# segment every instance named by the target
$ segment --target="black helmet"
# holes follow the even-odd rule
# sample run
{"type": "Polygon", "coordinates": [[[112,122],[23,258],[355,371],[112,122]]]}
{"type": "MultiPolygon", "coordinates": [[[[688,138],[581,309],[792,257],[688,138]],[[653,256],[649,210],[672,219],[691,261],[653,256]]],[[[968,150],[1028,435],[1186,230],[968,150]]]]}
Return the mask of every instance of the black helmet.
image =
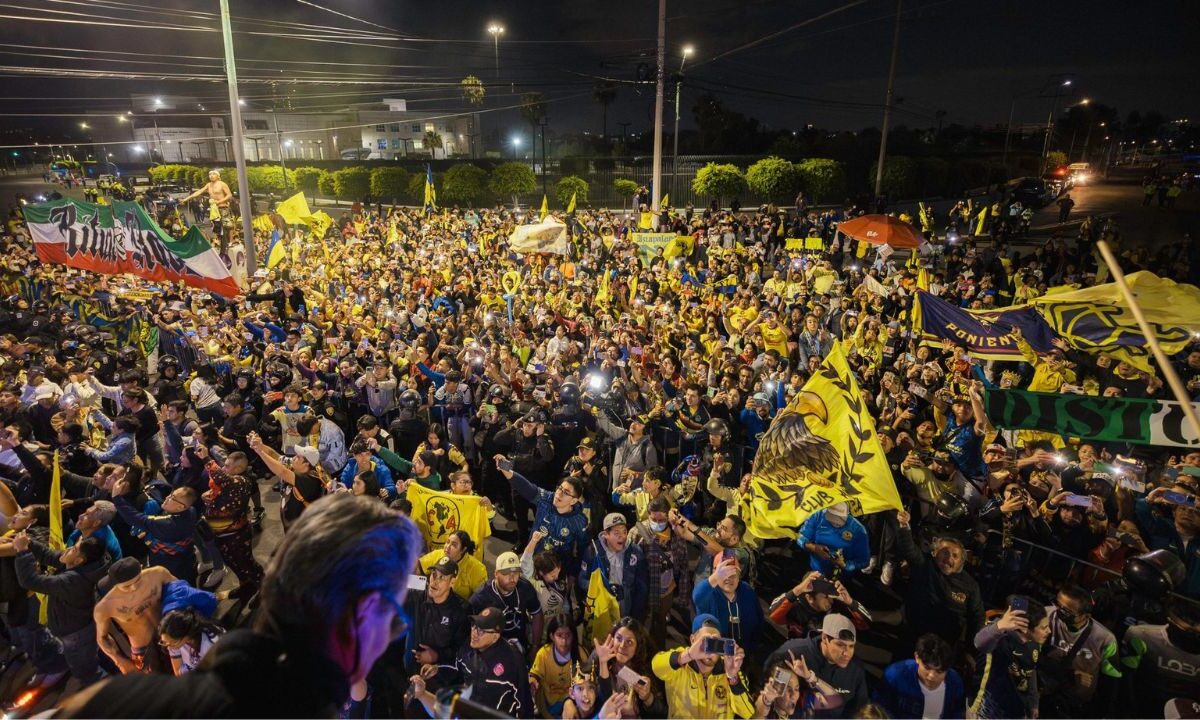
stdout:
{"type": "Polygon", "coordinates": [[[422,401],[420,393],[415,390],[407,389],[402,392],[398,398],[398,404],[401,409],[414,410],[420,406],[422,401]]]}
{"type": "Polygon", "coordinates": [[[107,333],[102,331],[87,336],[86,342],[94,349],[102,349],[106,346],[107,342],[111,337],[111,333],[107,333]]]}
{"type": "Polygon", "coordinates": [[[124,346],[119,350],[118,357],[119,361],[125,364],[133,364],[138,362],[141,356],[138,350],[132,346],[124,346]]]}
{"type": "Polygon", "coordinates": [[[171,368],[178,372],[180,368],[180,362],[176,357],[168,355],[160,357],[158,361],[158,370],[160,374],[166,369],[171,368]]]}
{"type": "Polygon", "coordinates": [[[241,367],[234,374],[235,381],[238,379],[245,379],[248,383],[252,385],[256,378],[254,370],[248,367],[241,367]]]}
{"type": "Polygon", "coordinates": [[[507,402],[508,396],[507,392],[503,385],[495,384],[489,388],[487,395],[488,400],[493,404],[501,404],[507,402]]]}
{"type": "Polygon", "coordinates": [[[710,435],[716,435],[725,439],[729,439],[729,429],[726,423],[721,418],[712,418],[704,426],[705,432],[710,435]]]}
{"type": "Polygon", "coordinates": [[[567,404],[576,404],[580,401],[581,394],[577,385],[572,382],[565,382],[558,389],[558,394],[562,403],[567,404]]]}
{"type": "Polygon", "coordinates": [[[32,308],[35,313],[43,314],[49,312],[49,303],[44,300],[38,300],[33,303],[32,308]]]}
{"type": "Polygon", "coordinates": [[[962,496],[948,492],[943,492],[936,502],[937,513],[944,522],[952,524],[964,518],[969,513],[969,507],[967,502],[962,496]]]}
{"type": "Polygon", "coordinates": [[[545,410],[539,407],[536,407],[531,410],[524,416],[523,421],[528,423],[541,424],[546,424],[549,420],[548,416],[545,410]]]}
{"type": "Polygon", "coordinates": [[[1129,558],[1126,562],[1122,573],[1125,581],[1131,588],[1151,598],[1162,598],[1179,586],[1185,578],[1185,567],[1177,556],[1168,550],[1161,549],[1129,558]]]}

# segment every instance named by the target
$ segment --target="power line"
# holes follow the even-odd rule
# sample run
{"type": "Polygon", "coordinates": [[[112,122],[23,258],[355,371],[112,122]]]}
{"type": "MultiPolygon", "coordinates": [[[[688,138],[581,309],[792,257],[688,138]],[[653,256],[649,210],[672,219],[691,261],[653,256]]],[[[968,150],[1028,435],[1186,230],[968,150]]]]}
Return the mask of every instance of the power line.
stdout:
{"type": "Polygon", "coordinates": [[[707,59],[694,63],[693,68],[713,62],[738,52],[751,48],[780,36],[857,6],[864,4],[868,0],[854,0],[848,3],[811,18],[805,20],[729,50],[707,59]]]}

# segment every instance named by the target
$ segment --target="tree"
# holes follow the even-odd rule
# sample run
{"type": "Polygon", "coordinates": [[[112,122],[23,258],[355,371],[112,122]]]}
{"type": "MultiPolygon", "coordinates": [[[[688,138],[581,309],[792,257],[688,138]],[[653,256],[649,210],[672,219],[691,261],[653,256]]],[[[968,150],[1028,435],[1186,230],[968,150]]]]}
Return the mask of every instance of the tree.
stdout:
{"type": "Polygon", "coordinates": [[[489,187],[494,194],[500,197],[512,197],[514,206],[518,205],[519,195],[532,193],[536,188],[536,177],[533,171],[528,165],[518,162],[507,162],[494,167],[489,182],[489,187]]]}
{"type": "Polygon", "coordinates": [[[408,202],[417,205],[423,205],[424,201],[424,189],[426,177],[424,173],[415,173],[408,179],[406,197],[408,202]]]}
{"type": "Polygon", "coordinates": [[[477,107],[483,104],[486,92],[485,88],[480,79],[473,75],[469,75],[462,80],[460,84],[462,99],[470,105],[477,107]]]}
{"type": "Polygon", "coordinates": [[[568,176],[562,178],[557,184],[555,188],[555,195],[561,207],[566,208],[570,202],[573,195],[576,199],[577,205],[584,205],[588,200],[589,184],[584,180],[577,176],[568,176]]]}
{"type": "Polygon", "coordinates": [[[593,95],[594,99],[602,106],[602,138],[607,146],[608,135],[607,132],[607,112],[609,107],[615,100],[617,93],[617,85],[611,81],[607,80],[599,80],[594,84],[593,95]]]}
{"type": "Polygon", "coordinates": [[[330,197],[336,197],[337,194],[334,179],[334,172],[328,171],[322,171],[317,180],[317,189],[323,195],[330,197]]]}
{"type": "Polygon", "coordinates": [[[485,196],[486,190],[487,173],[483,169],[468,163],[461,163],[453,166],[446,172],[438,193],[440,201],[446,204],[476,205],[485,196]]]}
{"type": "Polygon", "coordinates": [[[698,171],[693,181],[692,186],[693,191],[699,195],[713,197],[719,201],[723,198],[732,198],[746,189],[746,180],[742,172],[733,164],[719,164],[710,162],[698,171]]]}
{"type": "Polygon", "coordinates": [[[247,177],[252,192],[257,193],[281,195],[289,191],[295,191],[295,184],[292,171],[284,172],[282,168],[274,165],[268,166],[256,166],[247,168],[247,177]]]}
{"type": "Polygon", "coordinates": [[[1067,154],[1062,151],[1052,151],[1047,154],[1046,162],[1048,168],[1060,167],[1067,164],[1067,154]]]}
{"type": "Polygon", "coordinates": [[[360,200],[368,195],[370,191],[371,180],[370,171],[365,167],[348,167],[334,172],[334,187],[336,195],[339,199],[354,201],[360,200]]]}
{"type": "Polygon", "coordinates": [[[745,175],[746,182],[751,192],[772,202],[783,200],[792,200],[799,188],[800,174],[794,164],[781,158],[772,156],[761,159],[748,168],[745,175]]]}
{"type": "Polygon", "coordinates": [[[810,203],[835,202],[842,200],[846,192],[846,175],[843,165],[835,160],[823,158],[810,158],[796,164],[801,189],[807,194],[810,203]]]}
{"type": "Polygon", "coordinates": [[[319,168],[307,166],[303,166],[295,169],[292,174],[295,184],[299,191],[308,195],[315,196],[318,191],[318,185],[319,179],[324,171],[319,168]]]}
{"type": "MultiPolygon", "coordinates": [[[[919,163],[914,158],[902,156],[893,156],[886,159],[882,178],[881,191],[893,199],[911,199],[916,197],[920,194],[921,174],[919,163]]],[[[869,181],[873,183],[876,172],[876,164],[872,164],[868,174],[869,181]]]]}
{"type": "Polygon", "coordinates": [[[536,159],[536,128],[546,120],[546,112],[543,93],[539,92],[531,92],[521,95],[520,114],[525,121],[531,125],[531,151],[536,159]]]}
{"type": "Polygon", "coordinates": [[[443,140],[442,135],[433,130],[429,130],[424,133],[423,141],[424,147],[428,149],[431,157],[436,157],[436,150],[443,147],[443,140]]]}
{"type": "Polygon", "coordinates": [[[370,172],[370,193],[381,200],[389,200],[394,202],[405,197],[410,174],[403,167],[375,167],[370,172]]]}
{"type": "Polygon", "coordinates": [[[616,194],[622,198],[622,207],[637,193],[639,187],[637,182],[631,179],[619,178],[613,181],[613,187],[616,194]]]}

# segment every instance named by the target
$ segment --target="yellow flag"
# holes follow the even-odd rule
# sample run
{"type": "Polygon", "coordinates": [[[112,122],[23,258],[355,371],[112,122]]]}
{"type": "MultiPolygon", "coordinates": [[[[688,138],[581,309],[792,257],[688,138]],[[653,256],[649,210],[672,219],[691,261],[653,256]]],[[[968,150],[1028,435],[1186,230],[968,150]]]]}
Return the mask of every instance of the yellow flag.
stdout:
{"type": "Polygon", "coordinates": [[[988,209],[985,205],[979,212],[977,220],[978,220],[976,229],[974,235],[979,236],[983,235],[985,223],[988,216],[988,209]]]}
{"type": "Polygon", "coordinates": [[[671,209],[669,202],[669,193],[663,196],[660,202],[659,206],[660,212],[667,212],[671,209]]]}
{"type": "Polygon", "coordinates": [[[605,304],[610,301],[609,280],[609,276],[610,274],[608,270],[602,270],[596,295],[596,302],[605,304]]]}
{"type": "Polygon", "coordinates": [[[394,218],[389,226],[388,237],[388,243],[393,244],[400,243],[401,238],[394,218]]]}
{"type": "Polygon", "coordinates": [[[921,267],[918,273],[916,282],[918,289],[929,292],[930,276],[927,268],[921,267]]]}
{"type": "Polygon", "coordinates": [[[780,413],[762,438],[753,465],[749,489],[742,497],[741,515],[754,535],[760,539],[797,537],[801,525],[813,512],[846,500],[856,516],[888,509],[901,509],[900,499],[885,455],[876,435],[874,421],[840,347],[836,342],[819,369],[780,413]]]}
{"type": "Polygon", "coordinates": [[[274,228],[274,224],[270,216],[266,214],[261,214],[252,220],[252,227],[260,232],[267,233],[271,232],[274,228]]]}
{"type": "Polygon", "coordinates": [[[607,587],[601,570],[598,568],[590,575],[584,607],[585,633],[584,646],[589,646],[592,640],[602,640],[607,637],[611,629],[621,617],[619,602],[607,587]]]}
{"type": "MultiPolygon", "coordinates": [[[[1093,352],[1102,352],[1129,363],[1146,373],[1155,371],[1149,348],[1128,304],[1115,283],[1107,283],[1081,289],[1064,286],[1052,288],[1044,295],[1034,299],[1032,303],[1054,331],[1076,348],[1093,352]]],[[[1193,285],[1173,282],[1146,270],[1129,274],[1126,279],[1146,319],[1154,328],[1159,343],[1169,356],[1180,352],[1200,330],[1200,289],[1193,285]]]]}
{"type": "Polygon", "coordinates": [[[442,547],[451,534],[459,530],[465,530],[477,545],[475,555],[482,561],[484,541],[492,533],[486,511],[481,504],[482,497],[474,495],[455,495],[448,492],[429,490],[414,480],[409,483],[407,498],[412,504],[411,518],[420,529],[428,546],[435,548],[442,547]]]}
{"type": "Polygon", "coordinates": [[[633,276],[630,281],[629,290],[629,302],[634,303],[637,295],[638,283],[638,276],[633,276]]]}
{"type": "Polygon", "coordinates": [[[276,211],[284,220],[289,225],[305,224],[305,220],[313,214],[308,205],[303,193],[298,193],[278,204],[276,211]]]}
{"type": "Polygon", "coordinates": [[[577,193],[573,192],[573,193],[569,202],[566,209],[566,214],[571,214],[575,212],[576,206],[577,197],[577,193]]]}
{"type": "Polygon", "coordinates": [[[539,221],[544,221],[549,214],[548,203],[548,197],[544,194],[542,203],[540,211],[540,216],[539,221]]]}
{"type": "Polygon", "coordinates": [[[310,216],[305,218],[305,222],[311,229],[315,237],[319,239],[323,239],[327,231],[333,224],[333,220],[325,211],[316,211],[310,216]]]}
{"type": "MultiPolygon", "coordinates": [[[[54,454],[51,485],[49,500],[49,535],[48,542],[50,549],[60,552],[65,549],[62,519],[62,508],[61,475],[59,453],[56,449],[54,454]]],[[[39,612],[39,622],[45,624],[48,620],[48,598],[42,594],[37,594],[40,603],[39,612]]]]}

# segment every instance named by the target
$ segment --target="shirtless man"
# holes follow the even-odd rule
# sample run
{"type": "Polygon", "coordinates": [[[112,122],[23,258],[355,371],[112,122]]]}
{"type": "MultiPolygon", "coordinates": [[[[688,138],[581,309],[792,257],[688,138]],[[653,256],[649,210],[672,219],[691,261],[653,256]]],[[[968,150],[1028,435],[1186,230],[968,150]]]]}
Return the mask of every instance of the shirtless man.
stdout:
{"type": "Polygon", "coordinates": [[[182,205],[207,193],[210,201],[209,210],[209,219],[213,221],[214,227],[214,232],[221,232],[221,219],[229,216],[230,204],[233,196],[229,187],[220,177],[220,173],[216,170],[211,170],[208,175],[208,181],[205,186],[195,191],[181,201],[182,205]]]}
{"type": "Polygon", "coordinates": [[[150,673],[156,669],[157,645],[157,633],[161,615],[163,587],[177,579],[164,567],[151,567],[143,570],[135,558],[124,558],[111,566],[108,572],[108,581],[112,583],[112,588],[96,605],[94,611],[98,644],[124,674],[140,672],[150,673]],[[130,657],[126,658],[110,633],[114,620],[130,641],[130,657]]]}

